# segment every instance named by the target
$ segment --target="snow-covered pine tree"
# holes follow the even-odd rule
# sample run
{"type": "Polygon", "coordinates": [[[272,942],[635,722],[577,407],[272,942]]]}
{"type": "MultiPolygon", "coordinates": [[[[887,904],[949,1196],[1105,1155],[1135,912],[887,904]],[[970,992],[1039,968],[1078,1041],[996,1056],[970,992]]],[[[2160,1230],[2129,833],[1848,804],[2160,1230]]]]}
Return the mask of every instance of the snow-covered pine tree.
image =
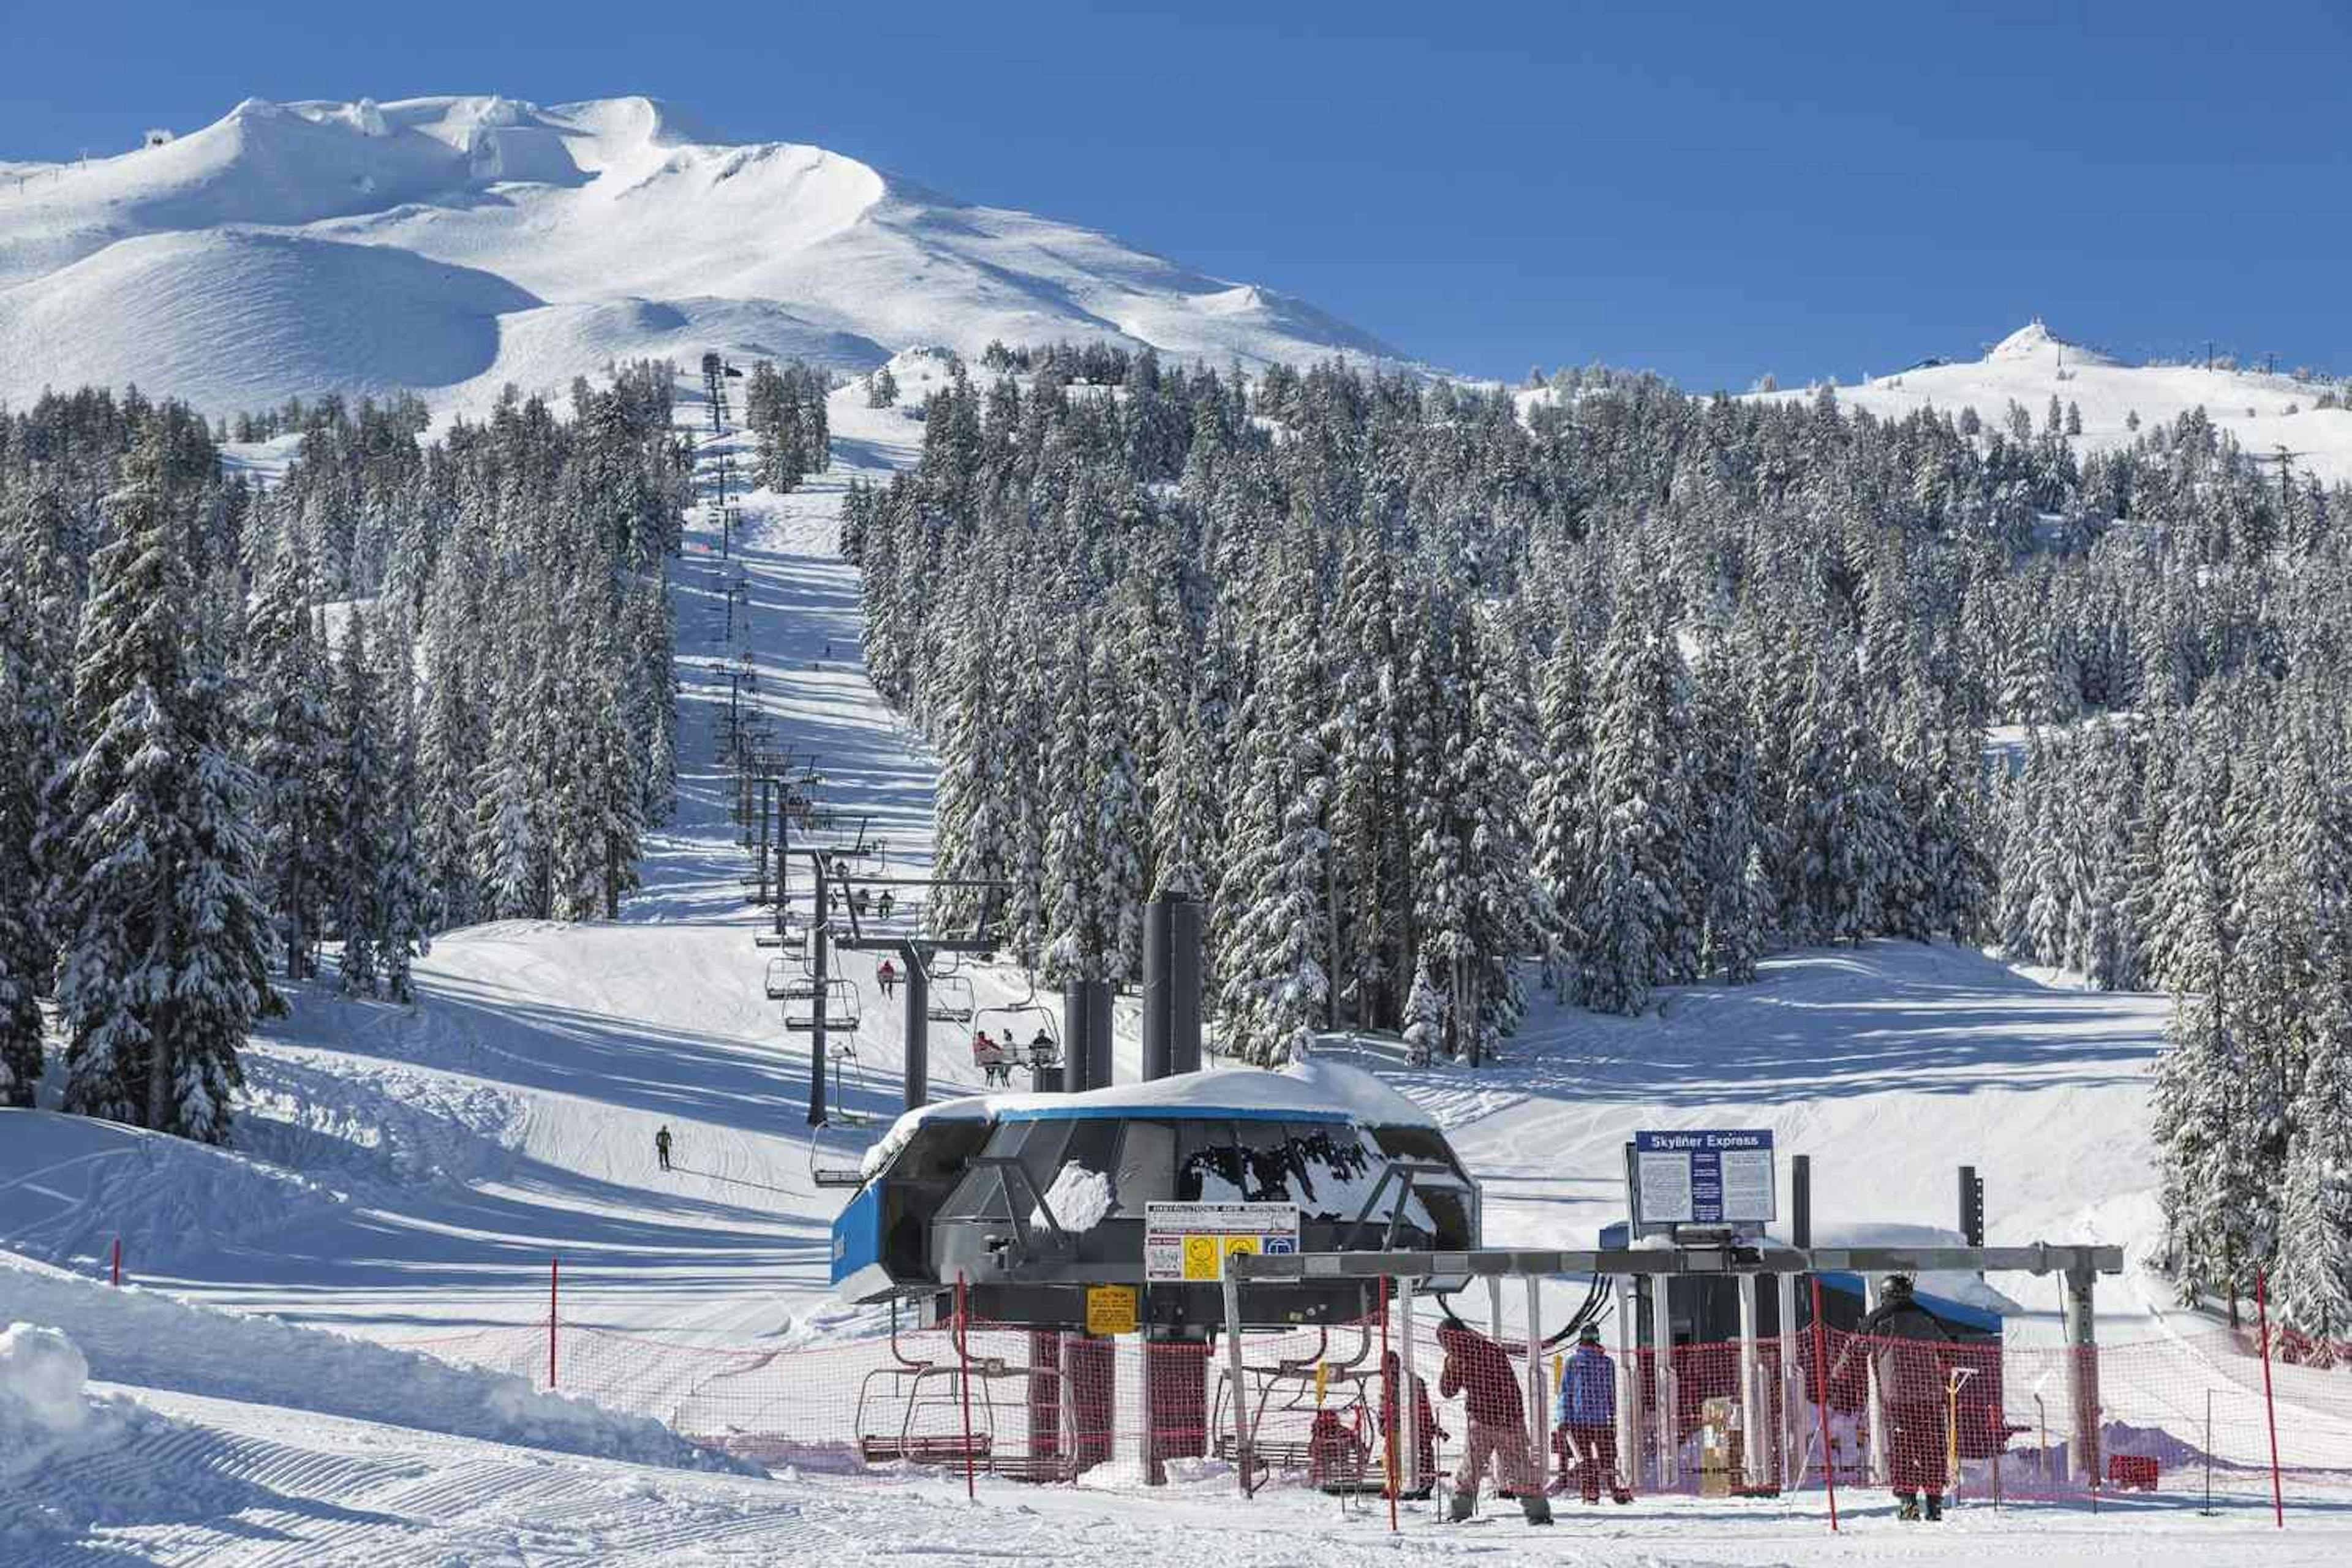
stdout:
{"type": "Polygon", "coordinates": [[[339,816],[346,799],[331,767],[332,733],[324,680],[325,659],[316,637],[308,574],[299,534],[284,538],[261,583],[247,619],[244,652],[244,722],[247,763],[257,786],[255,827],[262,857],[261,879],[276,936],[276,950],[289,978],[315,974],[318,947],[329,926],[338,879],[339,816]]]}
{"type": "Polygon", "coordinates": [[[1670,626],[1654,596],[1630,591],[1621,600],[1598,660],[1596,744],[1587,809],[1593,825],[1588,941],[1580,974],[1584,1005],[1601,1011],[1637,1014],[1647,1005],[1654,985],[1673,975],[1673,955],[1692,919],[1688,890],[1678,879],[1690,857],[1686,840],[1693,830],[1683,761],[1688,724],[1687,676],[1670,626]]]}
{"type": "Polygon", "coordinates": [[[1748,725],[1745,675],[1731,630],[1717,626],[1706,637],[1695,679],[1692,738],[1698,752],[1692,770],[1693,810],[1705,874],[1700,971],[1737,985],[1753,982],[1769,923],[1759,841],[1760,802],[1756,744],[1748,725]]]}
{"type": "Polygon", "coordinates": [[[1533,868],[1549,900],[1555,921],[1544,963],[1545,980],[1567,1000],[1576,1000],[1582,956],[1591,940],[1589,906],[1592,894],[1590,856],[1594,841],[1588,808],[1594,742],[1591,693],[1585,659],[1572,619],[1563,612],[1550,658],[1546,662],[1538,703],[1540,743],[1532,781],[1529,811],[1534,847],[1533,868]]]}
{"type": "Polygon", "coordinates": [[[247,824],[252,781],[232,752],[234,731],[220,633],[195,601],[181,552],[167,458],[170,427],[189,416],[166,405],[153,411],[123,464],[121,483],[106,502],[113,535],[91,561],[91,597],[82,622],[75,665],[74,726],[85,747],[68,766],[63,838],[68,858],[59,927],[65,944],[58,995],[67,1032],[65,1109],[213,1142],[226,1142],[243,1038],[253,1020],[278,1006],[266,978],[267,918],[249,883],[257,856],[247,824]]]}
{"type": "Polygon", "coordinates": [[[1323,820],[1331,784],[1328,754],[1319,737],[1329,694],[1317,635],[1318,605],[1297,603],[1281,572],[1270,572],[1258,599],[1273,643],[1240,713],[1242,786],[1231,830],[1229,868],[1220,888],[1220,908],[1232,911],[1220,944],[1219,1032],[1226,1055],[1273,1067],[1303,1056],[1312,1035],[1325,1022],[1329,978],[1325,967],[1328,925],[1325,858],[1329,845],[1323,820]]]}
{"type": "Polygon", "coordinates": [[[345,620],[337,644],[332,687],[332,790],[338,818],[331,873],[331,900],[336,934],[341,939],[341,984],[345,994],[366,996],[378,994],[385,850],[383,818],[391,778],[380,674],[368,650],[371,613],[354,605],[345,620]]]}

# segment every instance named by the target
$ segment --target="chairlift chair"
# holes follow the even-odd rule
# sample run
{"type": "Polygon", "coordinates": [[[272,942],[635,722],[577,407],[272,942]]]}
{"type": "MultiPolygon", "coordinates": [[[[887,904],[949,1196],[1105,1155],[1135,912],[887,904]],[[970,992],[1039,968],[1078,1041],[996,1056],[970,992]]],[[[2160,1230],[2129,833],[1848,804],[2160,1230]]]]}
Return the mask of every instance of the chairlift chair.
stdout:
{"type": "Polygon", "coordinates": [[[766,970],[765,990],[769,1000],[787,1000],[796,981],[788,969],[785,958],[778,957],[770,961],[766,970]]]}
{"type": "Polygon", "coordinates": [[[930,1021],[963,1025],[971,1023],[975,1015],[975,1000],[971,980],[961,974],[935,973],[931,977],[928,1013],[930,1021]]]}
{"type": "MultiPolygon", "coordinates": [[[[827,1030],[855,1031],[859,1022],[858,994],[854,985],[845,978],[828,977],[824,996],[827,1030]]],[[[786,1001],[783,1020],[786,1030],[795,1032],[814,1032],[815,1026],[815,997],[813,985],[809,995],[786,1001]]]]}

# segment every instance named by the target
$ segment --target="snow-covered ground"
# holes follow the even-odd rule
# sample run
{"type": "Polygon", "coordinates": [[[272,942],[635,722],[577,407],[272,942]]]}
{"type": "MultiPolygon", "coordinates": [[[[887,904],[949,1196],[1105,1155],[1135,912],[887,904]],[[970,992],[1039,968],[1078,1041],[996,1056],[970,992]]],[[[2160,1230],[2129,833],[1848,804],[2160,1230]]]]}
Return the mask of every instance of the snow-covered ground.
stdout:
{"type": "Polygon", "coordinates": [[[507,384],[557,392],[619,358],[667,357],[691,364],[708,349],[864,371],[907,346],[942,342],[974,357],[988,344],[1104,340],[1219,364],[1397,352],[1302,301],[1195,272],[1095,231],[1015,211],[973,206],[816,146],[731,143],[690,123],[675,107],[633,97],[541,108],[498,97],[441,97],[377,104],[247,102],[167,144],[71,165],[0,164],[0,403],[27,404],[47,385],[126,384],[168,390],[211,415],[276,405],[289,394],[419,392],[445,409],[481,408],[507,384]]]}
{"type": "MultiPolygon", "coordinates": [[[[121,1441],[70,1470],[62,1497],[0,1494],[0,1521],[64,1519],[36,1553],[0,1561],[408,1562],[854,1562],[908,1556],[1050,1563],[1445,1561],[1508,1550],[1561,1562],[1955,1562],[2025,1550],[2053,1560],[2335,1562],[2350,1513],[2313,1504],[2280,1537],[2242,1506],[2204,1521],[2182,1509],[1963,1513],[1939,1534],[1896,1531],[1879,1499],[1832,1540],[1810,1497],[1789,1506],[1656,1500],[1532,1538],[1512,1521],[1447,1533],[1409,1511],[1404,1540],[1313,1493],[1277,1491],[1244,1511],[1213,1468],[1161,1493],[985,1482],[976,1510],[950,1481],[919,1474],[727,1476],[684,1472],[632,1416],[667,1411],[629,1402],[604,1417],[477,1372],[425,1372],[394,1391],[390,1367],[432,1365],[342,1336],[395,1346],[545,1321],[551,1258],[560,1258],[565,1330],[659,1331],[667,1342],[783,1348],[835,1342],[872,1323],[827,1304],[827,1226],[842,1198],[811,1181],[812,1163],[853,1164],[871,1129],[806,1134],[806,1048],[766,998],[715,747],[727,582],[747,581],[756,693],[782,743],[818,754],[827,802],[871,814],[898,869],[928,864],[933,766],[871,690],[859,659],[855,574],[833,553],[843,489],[911,461],[921,426],[848,387],[832,400],[836,465],[791,497],[752,494],[730,559],[698,511],[678,575],[683,807],[650,850],[646,889],[618,923],[488,925],[443,937],[417,967],[415,1007],[350,1002],[313,988],[252,1047],[237,1150],[215,1152],[47,1113],[0,1113],[0,1247],[41,1262],[0,1267],[0,1312],[74,1335],[94,1377],[153,1415],[107,1426],[121,1441]],[[133,1293],[97,1287],[119,1236],[133,1293]],[[162,1297],[278,1319],[251,1330],[162,1297]],[[676,1135],[676,1172],[656,1170],[651,1137],[664,1124],[676,1135]]],[[[2140,1267],[2155,1226],[2145,1097],[2164,1004],[2043,984],[1968,951],[1889,942],[1776,958],[1752,988],[1683,988],[1637,1020],[1540,1009],[1505,1062],[1482,1072],[1406,1067],[1377,1044],[1337,1046],[1441,1122],[1486,1188],[1488,1236],[1501,1243],[1584,1245],[1622,1209],[1620,1145],[1635,1126],[1760,1125],[1814,1158],[1820,1236],[1857,1237],[1948,1221],[1956,1164],[1984,1171],[1995,1240],[2118,1240],[2135,1268],[2102,1290],[2105,1338],[2168,1346],[2166,1375],[2231,1392],[2245,1374],[2140,1267]]],[[[846,959],[861,1004],[846,1100],[884,1119],[897,1107],[898,1008],[883,1006],[868,960],[846,959]]],[[[2308,1462],[2331,1462],[2346,1435],[2296,1401],[2344,1406],[2304,1372],[2284,1391],[2294,1429],[2324,1439],[2308,1462]]],[[[2052,1339],[2053,1281],[1994,1279],[2025,1310],[2012,1333],[2021,1350],[2052,1339]]],[[[979,1085],[955,1030],[937,1030],[931,1068],[941,1089],[979,1085]]],[[[1017,973],[975,975],[983,1008],[1022,1000],[1017,973]]],[[[1118,1077],[1138,1071],[1132,1005],[1122,1010],[1118,1077]]]]}
{"type": "MultiPolygon", "coordinates": [[[[2299,382],[2288,374],[2191,365],[2133,366],[2061,341],[2038,321],[2017,330],[1977,361],[1908,369],[1836,388],[1842,405],[1895,418],[1927,407],[1952,414],[1971,405],[1989,425],[1997,424],[2012,400],[2027,409],[2040,430],[2051,398],[2079,406],[2084,426],[2075,448],[2082,453],[2128,445],[2137,434],[2129,421],[2136,413],[2140,430],[2199,407],[2249,454],[2266,458],[2285,449],[2295,475],[2315,474],[2325,483],[2352,482],[2352,409],[2313,406],[2327,384],[2299,382]]],[[[1794,388],[1758,395],[1781,400],[1809,398],[1810,390],[1794,388]]]]}

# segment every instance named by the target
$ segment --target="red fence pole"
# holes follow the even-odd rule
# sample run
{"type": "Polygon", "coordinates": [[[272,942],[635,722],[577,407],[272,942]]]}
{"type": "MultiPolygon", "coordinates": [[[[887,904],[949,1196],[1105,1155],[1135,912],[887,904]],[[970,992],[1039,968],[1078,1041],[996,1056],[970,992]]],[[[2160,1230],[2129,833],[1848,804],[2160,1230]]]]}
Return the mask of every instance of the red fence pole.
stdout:
{"type": "Polygon", "coordinates": [[[960,1270],[957,1277],[956,1318],[956,1338],[960,1364],[959,1381],[961,1395],[963,1439],[968,1500],[976,1500],[975,1464],[970,1404],[970,1360],[968,1349],[968,1321],[966,1311],[966,1285],[964,1274],[960,1270]]]}
{"type": "Polygon", "coordinates": [[[548,1333],[548,1384],[551,1391],[557,1386],[557,1346],[559,1258],[551,1258],[550,1282],[550,1313],[548,1333]]]}
{"type": "Polygon", "coordinates": [[[110,1283],[117,1288],[121,1286],[121,1241],[118,1237],[113,1239],[110,1276],[110,1283]]]}
{"type": "Polygon", "coordinates": [[[2261,1349],[2263,1360],[2264,1395],[2271,1454],[2273,1488],[2274,1522],[2278,1528],[2284,1528],[2283,1492],[2271,1364],[2271,1339],[2267,1323],[2265,1271],[2257,1269],[2256,1291],[2261,1349]]]}
{"type": "Polygon", "coordinates": [[[1825,1338],[1821,1289],[1818,1275],[1811,1279],[1815,1368],[1814,1372],[1820,1436],[1822,1442],[1822,1466],[1828,1499],[1831,1528],[1836,1533],[1839,1530],[1834,1484],[1834,1456],[1832,1445],[1828,1412],[1828,1386],[1825,1338]]]}
{"type": "MultiPolygon", "coordinates": [[[[1382,1353],[1381,1371],[1382,1384],[1387,1394],[1387,1418],[1385,1422],[1386,1491],[1391,1532],[1398,1531],[1398,1453],[1397,1428],[1405,1393],[1397,1386],[1397,1379],[1391,1368],[1388,1301],[1389,1279],[1385,1275],[1380,1280],[1379,1315],[1382,1353]]],[[[1237,1388],[1234,1394],[1237,1401],[1243,1396],[1237,1388]]],[[[1419,1404],[1415,1403],[1416,1422],[1419,1404]]]]}

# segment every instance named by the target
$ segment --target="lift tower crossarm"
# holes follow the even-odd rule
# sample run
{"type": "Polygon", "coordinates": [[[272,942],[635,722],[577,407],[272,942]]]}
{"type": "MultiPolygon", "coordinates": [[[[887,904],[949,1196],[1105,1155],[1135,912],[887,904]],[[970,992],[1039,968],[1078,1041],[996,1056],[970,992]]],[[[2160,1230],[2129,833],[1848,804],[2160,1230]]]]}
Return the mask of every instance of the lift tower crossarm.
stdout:
{"type": "Polygon", "coordinates": [[[1244,1281],[1287,1279],[1410,1277],[1418,1279],[1538,1275],[1668,1276],[1699,1273],[1919,1272],[2120,1273],[2125,1264],[2119,1246],[1922,1247],[1795,1247],[1732,1244],[1640,1249],[1423,1251],[1234,1255],[1226,1266],[1244,1281]]]}

